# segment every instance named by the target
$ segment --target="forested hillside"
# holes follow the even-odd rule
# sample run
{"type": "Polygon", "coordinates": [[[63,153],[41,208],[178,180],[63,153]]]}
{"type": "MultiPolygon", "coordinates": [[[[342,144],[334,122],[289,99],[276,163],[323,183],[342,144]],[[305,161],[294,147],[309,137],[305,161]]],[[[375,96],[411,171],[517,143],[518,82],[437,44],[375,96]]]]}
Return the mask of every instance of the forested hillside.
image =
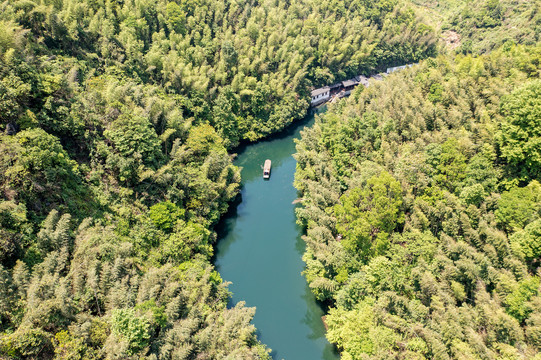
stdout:
{"type": "Polygon", "coordinates": [[[258,342],[251,320],[255,310],[245,308],[241,303],[227,310],[228,286],[210,264],[216,235],[212,229],[237,193],[241,176],[227,151],[242,141],[253,141],[278,130],[306,114],[310,87],[393,64],[418,60],[436,53],[436,35],[411,8],[396,0],[382,1],[322,2],[311,0],[281,1],[157,1],[8,0],[0,3],[0,242],[0,358],[21,359],[124,359],[128,358],[177,359],[269,358],[269,350],[258,342]]]}
{"type": "Polygon", "coordinates": [[[297,184],[305,199],[298,218],[308,227],[307,278],[317,297],[333,306],[327,320],[330,340],[339,346],[345,358],[470,358],[532,358],[541,348],[541,303],[539,292],[541,189],[539,48],[515,46],[511,42],[536,43],[540,33],[540,3],[533,1],[434,2],[397,0],[318,1],[314,0],[158,0],[6,0],[0,4],[0,359],[269,359],[269,349],[258,341],[251,320],[255,310],[241,303],[228,310],[229,290],[211,263],[216,235],[213,229],[239,191],[240,173],[227,152],[242,142],[258,140],[305,116],[312,87],[437,55],[438,28],[461,34],[461,53],[485,53],[506,42],[505,48],[481,57],[436,58],[356,93],[324,116],[299,144],[297,184]]]}
{"type": "Polygon", "coordinates": [[[298,163],[295,184],[302,194],[303,206],[298,209],[298,220],[307,227],[305,262],[305,275],[315,295],[331,307],[326,319],[329,340],[337,345],[344,359],[537,359],[541,356],[541,106],[541,47],[508,45],[484,56],[440,56],[371,84],[369,88],[359,87],[349,99],[337,103],[318,119],[313,128],[305,130],[297,146],[298,163]]]}
{"type": "Polygon", "coordinates": [[[508,42],[533,45],[541,40],[541,2],[534,0],[481,0],[477,1],[461,0],[410,0],[426,12],[426,17],[431,19],[431,23],[442,31],[442,36],[451,48],[463,53],[472,53],[477,54],[489,52],[508,42]]]}
{"type": "MultiPolygon", "coordinates": [[[[164,93],[178,96],[177,116],[199,122],[209,121],[226,141],[227,146],[235,145],[242,140],[255,140],[283,128],[294,120],[304,117],[308,104],[308,90],[311,85],[322,85],[359,73],[369,73],[385,65],[413,62],[436,53],[435,32],[419,20],[415,12],[398,0],[372,1],[367,0],[324,2],[314,0],[270,1],[183,0],[178,2],[135,0],[117,2],[72,0],[35,2],[9,0],[0,5],[2,42],[5,51],[24,39],[31,41],[22,45],[29,72],[8,62],[8,68],[17,70],[12,79],[32,78],[31,69],[41,72],[48,67],[53,67],[50,82],[37,77],[35,87],[19,89],[8,97],[20,104],[42,89],[41,99],[54,94],[49,113],[73,99],[69,93],[58,94],[58,87],[66,88],[60,78],[86,88],[90,86],[89,80],[101,75],[132,79],[135,83],[149,83],[159,86],[164,93]]],[[[83,116],[77,117],[67,112],[47,116],[64,124],[87,125],[83,116]]],[[[51,121],[38,116],[36,120],[50,131],[61,131],[51,121]]],[[[1,122],[15,121],[18,114],[2,114],[1,122]]]]}

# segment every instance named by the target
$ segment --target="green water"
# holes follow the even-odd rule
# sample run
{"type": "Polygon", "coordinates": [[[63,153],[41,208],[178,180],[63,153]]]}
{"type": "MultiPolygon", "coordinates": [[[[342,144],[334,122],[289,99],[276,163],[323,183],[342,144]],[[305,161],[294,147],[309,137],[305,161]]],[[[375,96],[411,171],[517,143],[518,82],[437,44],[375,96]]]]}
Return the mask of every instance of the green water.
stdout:
{"type": "Polygon", "coordinates": [[[219,234],[215,264],[223,279],[232,283],[229,287],[233,293],[232,304],[244,300],[248,306],[257,308],[253,324],[257,327],[260,340],[272,349],[273,359],[300,360],[333,360],[339,358],[325,337],[325,331],[321,318],[324,314],[301,275],[304,265],[301,258],[305,245],[301,238],[302,229],[295,224],[295,205],[291,203],[296,199],[297,193],[292,184],[296,163],[292,156],[295,151],[294,138],[299,138],[300,129],[313,124],[314,118],[310,117],[281,136],[251,145],[239,151],[235,164],[242,167],[243,187],[241,193],[241,201],[226,217],[218,230],[219,234]],[[262,166],[266,158],[272,160],[271,180],[262,180],[262,166]]]}

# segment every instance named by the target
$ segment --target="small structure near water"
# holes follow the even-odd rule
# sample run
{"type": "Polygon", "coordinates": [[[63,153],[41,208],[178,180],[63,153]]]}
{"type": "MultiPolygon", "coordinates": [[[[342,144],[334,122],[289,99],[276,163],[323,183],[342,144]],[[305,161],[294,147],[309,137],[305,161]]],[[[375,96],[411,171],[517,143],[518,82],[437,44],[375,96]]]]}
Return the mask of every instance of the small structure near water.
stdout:
{"type": "Polygon", "coordinates": [[[411,63],[413,64],[407,64],[405,65],[388,68],[387,67],[386,73],[389,74],[393,73],[397,71],[405,69],[414,65],[416,65],[416,63],[411,63]]]}
{"type": "MultiPolygon", "coordinates": [[[[311,91],[311,106],[314,107],[330,100],[333,102],[339,99],[350,95],[353,90],[359,85],[363,85],[365,87],[369,87],[369,78],[363,75],[358,75],[354,77],[329,86],[322,87],[311,91]]],[[[408,64],[387,69],[386,74],[389,74],[410,67],[416,64],[408,64]]],[[[378,81],[383,80],[383,74],[377,74],[370,76],[370,79],[378,81]]]]}
{"type": "Polygon", "coordinates": [[[264,179],[268,179],[270,178],[271,166],[271,161],[270,159],[266,159],[264,164],[263,171],[263,177],[264,179]]]}
{"type": "Polygon", "coordinates": [[[6,126],[5,132],[6,134],[11,136],[16,134],[18,131],[18,127],[16,124],[9,122],[6,126]]]}
{"type": "Polygon", "coordinates": [[[311,106],[316,106],[322,103],[327,101],[330,97],[330,87],[326,86],[321,88],[316,89],[311,92],[311,106]]]}
{"type": "MultiPolygon", "coordinates": [[[[358,75],[350,79],[345,80],[335,84],[312,90],[311,95],[311,106],[314,107],[323,103],[330,100],[335,101],[346,96],[349,96],[356,86],[361,85],[368,87],[369,83],[368,78],[362,75],[358,75]]],[[[381,77],[376,80],[383,79],[381,77]]]]}

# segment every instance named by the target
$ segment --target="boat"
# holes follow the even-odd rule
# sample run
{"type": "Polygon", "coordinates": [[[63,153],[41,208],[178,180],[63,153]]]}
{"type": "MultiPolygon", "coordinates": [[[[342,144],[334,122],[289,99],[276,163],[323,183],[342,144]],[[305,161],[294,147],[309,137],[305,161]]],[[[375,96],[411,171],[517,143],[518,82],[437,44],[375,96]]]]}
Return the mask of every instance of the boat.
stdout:
{"type": "Polygon", "coordinates": [[[270,159],[266,159],[264,164],[263,171],[263,177],[264,179],[268,179],[270,178],[271,166],[271,161],[270,159]]]}

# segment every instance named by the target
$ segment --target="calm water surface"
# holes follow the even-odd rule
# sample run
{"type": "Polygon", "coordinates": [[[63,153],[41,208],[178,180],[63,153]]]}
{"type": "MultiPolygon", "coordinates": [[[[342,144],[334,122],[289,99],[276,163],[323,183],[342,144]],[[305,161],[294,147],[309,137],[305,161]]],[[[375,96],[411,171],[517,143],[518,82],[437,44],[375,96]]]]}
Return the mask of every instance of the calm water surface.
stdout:
{"type": "Polygon", "coordinates": [[[301,238],[302,229],[295,224],[295,207],[292,203],[298,196],[293,184],[296,162],[291,155],[295,152],[294,139],[300,137],[299,133],[304,127],[313,125],[314,117],[310,117],[283,135],[270,140],[257,143],[240,150],[235,165],[242,167],[243,187],[241,193],[241,202],[225,218],[218,230],[219,234],[215,264],[223,279],[232,282],[229,288],[233,293],[232,304],[244,300],[248,306],[257,308],[253,323],[258,330],[259,339],[272,349],[273,359],[298,360],[333,360],[339,358],[325,337],[325,331],[321,318],[324,314],[301,275],[304,265],[301,258],[305,245],[301,238]],[[262,166],[266,158],[272,160],[271,178],[267,181],[262,179],[262,166]]]}

